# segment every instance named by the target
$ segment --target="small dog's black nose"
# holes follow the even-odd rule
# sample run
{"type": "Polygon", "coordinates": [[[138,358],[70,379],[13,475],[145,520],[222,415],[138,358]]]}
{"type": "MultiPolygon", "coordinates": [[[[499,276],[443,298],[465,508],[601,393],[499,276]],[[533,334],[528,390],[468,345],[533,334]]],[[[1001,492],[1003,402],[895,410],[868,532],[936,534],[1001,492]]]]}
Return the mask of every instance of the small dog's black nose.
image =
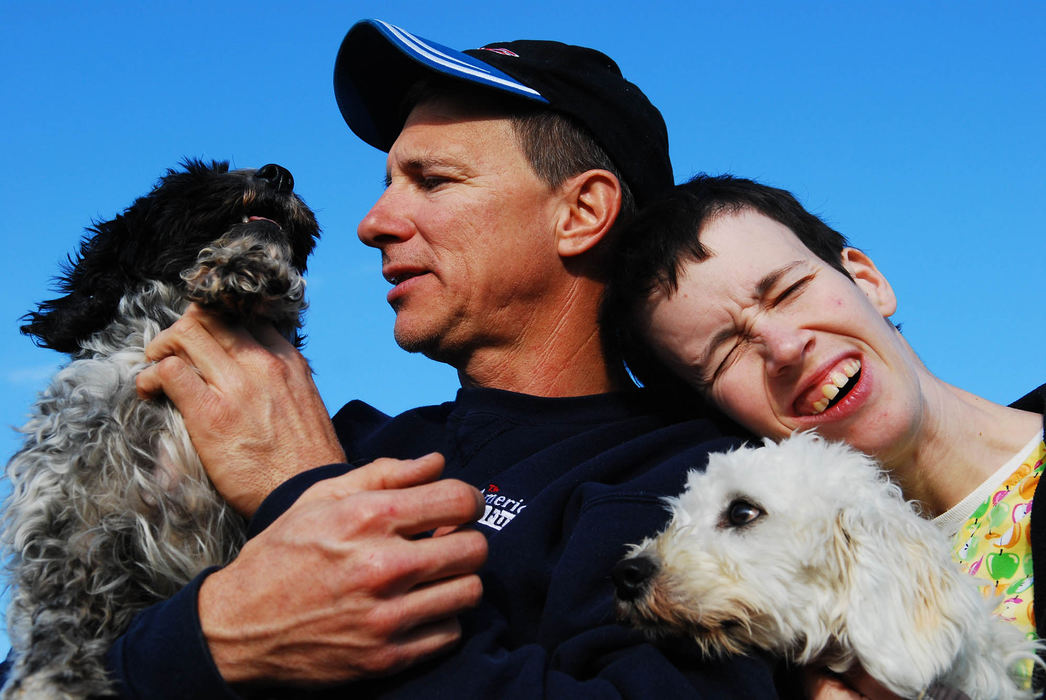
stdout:
{"type": "Polygon", "coordinates": [[[659,566],[651,558],[641,556],[623,559],[613,569],[612,576],[616,589],[618,598],[624,601],[633,601],[644,593],[659,566]]]}
{"type": "Polygon", "coordinates": [[[289,193],[293,191],[294,183],[293,177],[289,170],[277,164],[267,164],[258,169],[255,174],[258,178],[262,179],[270,183],[275,190],[280,193],[289,193]]]}

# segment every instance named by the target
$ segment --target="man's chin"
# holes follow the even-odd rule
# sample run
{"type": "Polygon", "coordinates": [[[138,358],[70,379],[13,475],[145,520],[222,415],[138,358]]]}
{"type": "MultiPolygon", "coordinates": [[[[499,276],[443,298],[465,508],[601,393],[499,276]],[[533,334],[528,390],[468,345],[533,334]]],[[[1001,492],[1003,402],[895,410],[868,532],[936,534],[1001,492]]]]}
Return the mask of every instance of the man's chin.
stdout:
{"type": "Polygon", "coordinates": [[[394,332],[394,338],[397,344],[404,350],[411,353],[419,353],[437,361],[441,361],[438,350],[440,345],[439,338],[436,334],[420,332],[414,329],[401,329],[398,325],[394,332]]]}
{"type": "Polygon", "coordinates": [[[394,331],[394,340],[406,352],[421,354],[432,360],[460,369],[467,363],[471,345],[462,341],[461,334],[451,332],[457,329],[437,324],[408,324],[406,317],[398,316],[394,331]]]}
{"type": "Polygon", "coordinates": [[[428,350],[432,344],[423,339],[408,335],[395,334],[395,342],[404,350],[411,353],[417,353],[428,354],[428,350]]]}

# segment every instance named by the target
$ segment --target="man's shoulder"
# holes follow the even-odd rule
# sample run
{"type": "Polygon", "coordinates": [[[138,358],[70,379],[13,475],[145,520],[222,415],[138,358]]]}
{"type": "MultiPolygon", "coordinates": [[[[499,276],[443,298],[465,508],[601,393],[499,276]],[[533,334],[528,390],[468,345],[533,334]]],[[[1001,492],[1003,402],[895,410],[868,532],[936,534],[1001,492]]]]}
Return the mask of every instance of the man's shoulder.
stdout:
{"type": "Polygon", "coordinates": [[[353,400],[341,408],[331,419],[339,439],[350,461],[356,459],[356,447],[366,444],[382,433],[395,433],[394,442],[402,448],[378,456],[397,457],[417,457],[432,449],[429,445],[432,438],[441,431],[453,407],[453,402],[413,408],[393,416],[361,400],[353,400]],[[415,449],[414,440],[404,441],[404,436],[417,436],[419,453],[415,449]]]}
{"type": "Polygon", "coordinates": [[[445,423],[453,413],[460,415],[478,413],[501,416],[510,421],[525,421],[529,418],[539,422],[546,422],[550,419],[578,422],[608,423],[640,417],[649,418],[658,424],[669,425],[697,420],[707,424],[718,424],[724,432],[737,433],[740,429],[717,410],[693,394],[641,388],[604,394],[575,397],[541,397],[494,389],[461,389],[454,400],[405,410],[395,415],[387,413],[362,400],[353,400],[344,405],[332,418],[339,435],[353,433],[358,434],[374,431],[393,424],[397,425],[445,423]]]}
{"type": "Polygon", "coordinates": [[[382,425],[394,419],[409,418],[413,416],[431,419],[435,417],[444,417],[453,407],[453,402],[447,402],[440,404],[412,408],[394,416],[385,412],[362,400],[357,399],[347,402],[331,419],[337,423],[355,423],[363,425],[382,425]]]}
{"type": "Polygon", "coordinates": [[[651,470],[678,474],[680,468],[703,468],[709,452],[734,448],[747,435],[734,423],[706,405],[682,396],[649,389],[577,397],[547,398],[489,389],[462,389],[453,402],[416,408],[391,416],[362,401],[351,401],[334,416],[334,425],[351,462],[380,456],[410,458],[432,451],[445,451],[449,468],[467,467],[479,484],[486,474],[501,474],[518,464],[540,482],[541,464],[559,474],[568,469],[578,476],[587,471],[591,478],[619,483],[652,476],[651,470]]]}

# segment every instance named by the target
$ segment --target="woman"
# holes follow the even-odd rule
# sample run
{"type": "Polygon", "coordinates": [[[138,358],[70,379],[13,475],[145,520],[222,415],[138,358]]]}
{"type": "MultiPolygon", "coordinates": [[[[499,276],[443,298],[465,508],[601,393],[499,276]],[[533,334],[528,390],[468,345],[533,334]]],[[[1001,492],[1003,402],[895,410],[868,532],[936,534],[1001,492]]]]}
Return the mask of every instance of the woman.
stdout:
{"type": "Polygon", "coordinates": [[[784,191],[739,178],[698,176],[643,212],[622,236],[616,270],[604,306],[605,328],[633,373],[644,385],[685,382],[756,435],[781,438],[797,430],[817,430],[822,436],[845,441],[879,459],[906,493],[954,537],[954,556],[964,569],[983,580],[986,594],[1003,594],[997,612],[1032,635],[1042,628],[1046,602],[1033,606],[1033,561],[1046,562],[1041,525],[1031,525],[1031,504],[1043,467],[1044,385],[1012,407],[999,405],[941,381],[926,368],[889,318],[898,305],[891,286],[873,262],[784,191]]]}

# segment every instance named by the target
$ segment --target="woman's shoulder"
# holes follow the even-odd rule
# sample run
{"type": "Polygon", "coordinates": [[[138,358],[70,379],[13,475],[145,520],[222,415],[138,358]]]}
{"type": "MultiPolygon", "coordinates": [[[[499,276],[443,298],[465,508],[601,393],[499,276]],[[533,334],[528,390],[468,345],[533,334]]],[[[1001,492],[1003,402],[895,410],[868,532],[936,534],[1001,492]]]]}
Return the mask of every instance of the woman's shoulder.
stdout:
{"type": "Polygon", "coordinates": [[[1010,404],[1010,407],[1022,410],[1030,411],[1042,414],[1046,412],[1046,384],[1042,384],[1037,388],[1031,391],[1016,401],[1010,404]]]}

